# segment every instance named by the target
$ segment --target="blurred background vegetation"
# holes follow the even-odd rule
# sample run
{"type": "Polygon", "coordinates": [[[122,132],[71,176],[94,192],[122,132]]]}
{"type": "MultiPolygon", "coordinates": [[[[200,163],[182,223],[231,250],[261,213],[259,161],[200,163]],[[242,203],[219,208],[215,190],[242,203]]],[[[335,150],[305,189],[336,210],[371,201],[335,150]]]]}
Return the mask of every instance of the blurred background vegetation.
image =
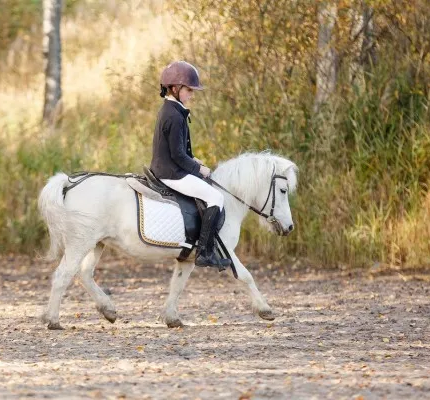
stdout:
{"type": "Polygon", "coordinates": [[[55,128],[43,128],[40,123],[43,105],[42,0],[3,0],[0,29],[0,252],[32,253],[45,245],[46,233],[36,208],[38,193],[49,176],[58,171],[96,170],[117,172],[138,171],[150,161],[153,127],[161,99],[158,95],[158,77],[162,68],[174,59],[185,59],[198,67],[207,90],[196,95],[192,109],[192,130],[195,154],[213,168],[218,162],[243,152],[270,149],[293,160],[300,168],[298,193],[291,199],[297,229],[287,238],[277,238],[259,229],[254,216],[248,218],[242,232],[241,250],[268,260],[281,261],[302,258],[319,265],[354,267],[380,263],[405,268],[430,265],[430,110],[430,10],[427,0],[341,0],[336,2],[299,0],[182,0],[64,0],[61,29],[63,52],[63,112],[55,128]],[[327,55],[328,48],[333,63],[329,82],[324,82],[322,99],[317,97],[321,86],[321,58],[327,55]],[[324,15],[333,19],[330,27],[324,15]],[[324,42],[324,31],[330,40],[324,42]]]}

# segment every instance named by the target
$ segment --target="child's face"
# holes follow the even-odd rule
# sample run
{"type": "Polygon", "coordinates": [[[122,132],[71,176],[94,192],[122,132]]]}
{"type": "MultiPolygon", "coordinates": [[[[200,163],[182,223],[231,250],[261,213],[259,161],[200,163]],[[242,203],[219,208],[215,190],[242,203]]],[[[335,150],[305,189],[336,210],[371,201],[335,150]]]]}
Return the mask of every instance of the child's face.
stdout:
{"type": "Polygon", "coordinates": [[[179,98],[181,102],[185,105],[191,100],[194,94],[194,93],[193,89],[191,89],[185,86],[184,86],[180,89],[179,94],[179,98]]]}

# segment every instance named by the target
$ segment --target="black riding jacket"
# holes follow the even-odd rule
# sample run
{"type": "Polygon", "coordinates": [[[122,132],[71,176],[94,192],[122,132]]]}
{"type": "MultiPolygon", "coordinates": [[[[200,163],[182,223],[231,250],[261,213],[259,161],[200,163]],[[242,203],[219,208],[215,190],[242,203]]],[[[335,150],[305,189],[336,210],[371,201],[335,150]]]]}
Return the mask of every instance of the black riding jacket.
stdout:
{"type": "Polygon", "coordinates": [[[157,178],[162,179],[170,179],[177,180],[182,178],[189,174],[201,177],[199,172],[200,166],[193,158],[191,143],[190,133],[187,121],[189,110],[182,107],[182,105],[174,101],[169,100],[165,100],[158,114],[153,140],[153,156],[150,167],[157,178]]]}

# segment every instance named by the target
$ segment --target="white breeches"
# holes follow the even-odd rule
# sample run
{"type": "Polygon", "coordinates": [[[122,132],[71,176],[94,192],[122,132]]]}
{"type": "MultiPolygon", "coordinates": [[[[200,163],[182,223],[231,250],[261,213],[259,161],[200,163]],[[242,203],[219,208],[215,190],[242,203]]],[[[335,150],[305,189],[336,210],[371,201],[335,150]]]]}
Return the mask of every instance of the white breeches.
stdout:
{"type": "Polygon", "coordinates": [[[161,180],[164,184],[172,189],[181,193],[188,196],[198,198],[206,202],[208,207],[214,206],[218,206],[222,211],[223,207],[224,197],[220,192],[201,179],[193,175],[188,174],[183,178],[178,180],[162,179],[161,180]]]}

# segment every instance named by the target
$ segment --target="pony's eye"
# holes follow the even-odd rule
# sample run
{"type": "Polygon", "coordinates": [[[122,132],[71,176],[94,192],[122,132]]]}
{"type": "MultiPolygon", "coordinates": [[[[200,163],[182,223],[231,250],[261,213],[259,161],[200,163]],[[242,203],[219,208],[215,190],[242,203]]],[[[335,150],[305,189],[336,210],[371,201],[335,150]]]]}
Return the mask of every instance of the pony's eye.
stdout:
{"type": "Polygon", "coordinates": [[[286,194],[287,190],[288,189],[280,189],[281,193],[286,194]]]}

